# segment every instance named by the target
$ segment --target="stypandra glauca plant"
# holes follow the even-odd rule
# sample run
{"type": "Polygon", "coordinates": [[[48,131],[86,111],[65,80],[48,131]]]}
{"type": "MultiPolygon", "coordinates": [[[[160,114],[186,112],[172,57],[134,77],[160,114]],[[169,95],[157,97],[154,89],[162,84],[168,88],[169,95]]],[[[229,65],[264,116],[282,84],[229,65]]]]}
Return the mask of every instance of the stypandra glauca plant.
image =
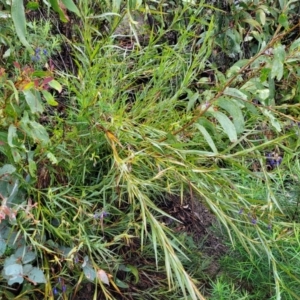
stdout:
{"type": "MultiPolygon", "coordinates": [[[[184,270],[175,253],[181,249],[172,232],[159,221],[159,217],[167,214],[159,208],[159,201],[165,193],[182,195],[192,189],[194,197],[203,201],[224,225],[233,244],[237,238],[252,258],[265,251],[274,275],[273,294],[279,298],[285,287],[278,271],[280,257],[275,249],[278,236],[283,240],[288,237],[284,232],[291,224],[282,222],[284,214],[282,206],[273,190],[273,176],[281,176],[277,172],[269,174],[265,162],[265,153],[278,146],[288,152],[294,151],[295,131],[286,131],[288,121],[297,122],[295,116],[290,116],[274,103],[276,83],[292,74],[296,74],[299,49],[298,40],[283,47],[283,41],[296,27],[285,28],[279,23],[272,36],[260,45],[254,56],[236,61],[223,75],[210,61],[214,45],[215,21],[211,10],[202,1],[199,9],[186,6],[184,11],[174,13],[172,27],[179,32],[177,44],[172,45],[152,39],[146,47],[131,52],[118,46],[114,40],[108,38],[100,41],[91,39],[92,17],[88,21],[82,33],[83,43],[75,47],[79,77],[67,77],[69,89],[75,94],[78,112],[73,114],[74,121],[79,123],[78,158],[82,152],[93,161],[82,165],[82,175],[78,180],[83,183],[88,182],[91,195],[97,193],[102,196],[101,207],[112,207],[125,210],[128,226],[122,235],[128,247],[138,237],[142,248],[150,242],[152,244],[157,267],[164,261],[166,274],[170,288],[180,288],[184,296],[194,299],[201,298],[200,288],[184,270]],[[257,184],[264,185],[265,199],[258,199],[241,188],[238,176],[232,176],[232,170],[242,177],[248,176],[257,180],[257,184]],[[213,84],[204,71],[208,68],[214,71],[213,84]],[[257,160],[260,172],[255,174],[250,162],[257,160]],[[197,41],[192,33],[197,28],[204,28],[197,41]],[[184,14],[193,10],[193,23],[184,14]],[[92,162],[97,168],[88,174],[92,162]],[[200,21],[205,11],[206,22],[200,21]],[[239,213],[242,209],[246,214],[239,213]]],[[[250,27],[250,31],[255,36],[254,27],[250,27]]],[[[105,233],[110,236],[110,229],[106,228],[105,233]]]]}

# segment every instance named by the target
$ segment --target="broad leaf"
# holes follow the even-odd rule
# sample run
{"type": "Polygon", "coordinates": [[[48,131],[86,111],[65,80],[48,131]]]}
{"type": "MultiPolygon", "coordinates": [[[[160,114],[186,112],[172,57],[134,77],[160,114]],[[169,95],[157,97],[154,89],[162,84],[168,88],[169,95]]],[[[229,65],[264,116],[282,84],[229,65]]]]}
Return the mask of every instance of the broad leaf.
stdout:
{"type": "Polygon", "coordinates": [[[274,59],[272,64],[271,77],[272,78],[276,78],[277,80],[281,80],[283,75],[283,69],[285,58],[285,50],[283,45],[277,45],[274,49],[274,59]]]}
{"type": "Polygon", "coordinates": [[[238,134],[243,132],[245,127],[244,117],[241,109],[238,104],[234,102],[236,100],[225,98],[219,98],[216,103],[219,106],[228,112],[231,117],[233,118],[233,122],[236,129],[236,131],[238,134]]]}
{"type": "Polygon", "coordinates": [[[42,93],[48,104],[52,106],[57,106],[58,104],[58,103],[54,98],[52,94],[45,90],[43,90],[42,93]]]}
{"type": "Polygon", "coordinates": [[[8,144],[11,148],[15,147],[14,140],[16,137],[17,139],[17,129],[15,125],[13,124],[12,123],[9,127],[8,132],[8,144]]]}
{"type": "Polygon", "coordinates": [[[36,267],[33,267],[27,275],[29,280],[36,284],[39,283],[46,283],[46,279],[42,270],[36,267]]]}
{"type": "Polygon", "coordinates": [[[16,276],[23,273],[23,269],[21,264],[16,263],[14,264],[8,265],[4,267],[4,272],[5,276],[12,276],[10,277],[16,276]]]}
{"type": "Polygon", "coordinates": [[[44,109],[40,101],[39,93],[36,91],[32,92],[31,90],[24,90],[23,92],[25,96],[26,101],[28,105],[29,106],[32,113],[42,113],[44,109]]]}
{"type": "Polygon", "coordinates": [[[61,84],[57,81],[56,80],[52,80],[48,83],[50,87],[51,87],[60,93],[61,93],[62,89],[62,88],[61,84]]]}
{"type": "Polygon", "coordinates": [[[87,265],[83,267],[83,271],[87,279],[91,280],[89,281],[94,281],[96,277],[96,273],[93,267],[89,264],[87,264],[87,265]]]}
{"type": "Polygon", "coordinates": [[[300,38],[299,38],[295,40],[291,45],[289,49],[290,52],[296,49],[300,48],[300,38]]]}
{"type": "Polygon", "coordinates": [[[237,140],[237,133],[234,125],[230,119],[223,113],[218,111],[214,111],[211,107],[211,109],[209,109],[209,113],[215,118],[216,118],[222,127],[224,131],[228,136],[231,142],[236,142],[237,140]]]}
{"type": "Polygon", "coordinates": [[[268,110],[264,108],[261,109],[261,110],[264,115],[268,117],[271,124],[278,132],[281,132],[281,126],[279,122],[275,116],[268,110]]]}
{"type": "Polygon", "coordinates": [[[45,128],[40,124],[34,121],[29,120],[28,114],[25,112],[23,117],[20,122],[20,126],[24,131],[24,132],[32,138],[33,138],[35,142],[40,143],[44,145],[48,144],[50,141],[49,136],[45,128]]]}
{"type": "Polygon", "coordinates": [[[0,169],[0,177],[6,174],[10,174],[14,173],[16,169],[13,165],[7,164],[5,165],[1,168],[0,169]]]}
{"type": "Polygon", "coordinates": [[[239,90],[235,88],[231,88],[227,87],[224,91],[224,93],[222,94],[230,96],[234,98],[241,99],[246,101],[248,97],[246,97],[248,96],[239,90]]]}

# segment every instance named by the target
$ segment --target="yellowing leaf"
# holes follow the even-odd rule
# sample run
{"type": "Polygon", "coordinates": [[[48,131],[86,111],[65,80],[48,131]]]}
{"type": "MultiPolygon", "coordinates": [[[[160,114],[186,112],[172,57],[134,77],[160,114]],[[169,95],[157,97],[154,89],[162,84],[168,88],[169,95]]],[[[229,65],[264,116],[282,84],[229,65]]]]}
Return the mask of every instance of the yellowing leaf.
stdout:
{"type": "Polygon", "coordinates": [[[97,271],[97,277],[104,283],[108,285],[109,285],[109,280],[108,276],[104,270],[101,269],[97,271]]]}
{"type": "Polygon", "coordinates": [[[105,133],[107,137],[111,142],[115,142],[116,143],[120,146],[122,147],[122,146],[118,139],[117,138],[111,131],[107,130],[106,129],[105,133]]]}
{"type": "Polygon", "coordinates": [[[62,92],[62,88],[61,84],[57,81],[56,80],[52,80],[48,83],[50,87],[51,87],[60,93],[62,92]]]}
{"type": "Polygon", "coordinates": [[[23,88],[23,90],[29,90],[34,87],[34,82],[30,82],[26,84],[25,84],[23,88]]]}

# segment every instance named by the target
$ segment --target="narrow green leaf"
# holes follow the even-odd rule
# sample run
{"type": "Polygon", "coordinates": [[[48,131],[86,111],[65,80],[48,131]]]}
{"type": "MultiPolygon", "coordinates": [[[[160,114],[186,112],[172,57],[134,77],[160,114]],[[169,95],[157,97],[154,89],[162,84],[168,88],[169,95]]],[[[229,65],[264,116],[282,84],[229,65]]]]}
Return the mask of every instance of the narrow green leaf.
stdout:
{"type": "Polygon", "coordinates": [[[228,117],[223,113],[218,111],[214,111],[213,109],[210,109],[209,112],[214,118],[216,118],[222,127],[224,131],[228,136],[231,142],[236,142],[237,140],[237,133],[234,125],[228,117]]]}
{"type": "Polygon", "coordinates": [[[261,110],[264,115],[268,117],[271,124],[278,132],[281,132],[281,125],[278,120],[269,110],[262,108],[261,110]]]}
{"type": "Polygon", "coordinates": [[[21,0],[12,0],[11,8],[11,12],[12,20],[13,20],[17,35],[19,38],[22,44],[31,51],[33,51],[31,47],[26,39],[26,24],[25,11],[23,3],[25,1],[21,0]]]}
{"type": "Polygon", "coordinates": [[[79,16],[80,16],[80,13],[77,7],[72,0],[61,0],[62,2],[69,11],[73,12],[79,16]]]}
{"type": "Polygon", "coordinates": [[[261,29],[261,28],[260,24],[255,20],[250,18],[248,19],[244,19],[243,21],[251,25],[256,28],[261,29]]]}
{"type": "Polygon", "coordinates": [[[51,6],[54,11],[58,13],[61,21],[66,23],[69,20],[68,17],[60,7],[58,1],[59,0],[49,0],[51,6]]]}
{"type": "Polygon", "coordinates": [[[247,95],[245,94],[239,90],[235,88],[231,88],[227,87],[224,91],[224,93],[222,94],[230,96],[234,98],[241,99],[246,101],[247,99],[247,95]]]}
{"type": "Polygon", "coordinates": [[[187,106],[187,112],[188,112],[193,108],[195,103],[199,98],[199,93],[197,93],[199,92],[193,93],[190,91],[188,91],[188,101],[189,99],[187,106]]]}
{"type": "Polygon", "coordinates": [[[218,152],[218,151],[211,136],[205,128],[201,125],[197,123],[195,125],[199,130],[202,134],[208,144],[214,153],[217,154],[218,152]]]}
{"type": "Polygon", "coordinates": [[[40,6],[38,2],[33,2],[31,1],[26,4],[26,9],[33,10],[37,10],[40,6]]]}
{"type": "Polygon", "coordinates": [[[281,10],[284,10],[286,5],[286,0],[279,0],[279,2],[281,10]]]}
{"type": "Polygon", "coordinates": [[[112,3],[112,8],[113,12],[118,12],[120,11],[121,3],[123,1],[119,0],[113,0],[112,3]]]}

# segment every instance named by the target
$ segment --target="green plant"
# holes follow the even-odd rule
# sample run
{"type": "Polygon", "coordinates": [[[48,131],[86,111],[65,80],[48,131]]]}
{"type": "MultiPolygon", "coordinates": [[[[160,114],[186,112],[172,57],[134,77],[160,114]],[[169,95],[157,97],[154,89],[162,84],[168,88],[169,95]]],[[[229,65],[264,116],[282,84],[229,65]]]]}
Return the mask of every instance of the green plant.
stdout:
{"type": "Polygon", "coordinates": [[[16,232],[11,225],[17,225],[16,218],[19,211],[19,220],[21,219],[20,214],[22,215],[24,221],[32,220],[33,216],[31,211],[33,207],[30,200],[26,203],[24,200],[24,191],[19,190],[19,180],[12,174],[17,170],[11,165],[5,165],[0,170],[0,195],[1,199],[0,214],[0,218],[1,222],[0,227],[0,239],[1,243],[0,252],[0,257],[5,257],[3,264],[2,275],[9,285],[16,283],[22,284],[25,279],[35,285],[38,283],[45,283],[45,278],[42,270],[39,268],[32,265],[33,261],[35,261],[37,257],[37,253],[30,247],[26,246],[25,235],[16,232]]]}
{"type": "MultiPolygon", "coordinates": [[[[113,36],[107,35],[107,21],[115,29],[121,3],[113,0],[113,8],[103,6],[101,2],[90,3],[83,1],[78,4],[84,17],[72,45],[76,74],[60,74],[65,90],[64,99],[65,108],[63,116],[50,108],[58,103],[48,89],[48,84],[60,93],[62,89],[54,74],[53,66],[47,71],[40,71],[41,63],[31,63],[30,67],[15,63],[15,70],[1,68],[0,80],[4,89],[1,93],[1,152],[5,163],[13,164],[20,182],[35,202],[36,208],[31,212],[36,223],[23,225],[21,217],[17,214],[15,227],[35,248],[43,265],[47,280],[43,294],[53,298],[58,289],[66,298],[78,290],[87,279],[97,283],[95,293],[107,299],[130,295],[138,299],[144,296],[155,299],[203,299],[202,282],[208,279],[199,273],[205,266],[200,249],[189,239],[161,221],[163,217],[172,219],[162,207],[166,195],[178,195],[183,201],[187,192],[214,213],[232,243],[244,251],[244,255],[238,255],[238,278],[244,281],[257,270],[255,281],[265,277],[269,297],[294,297],[299,276],[293,276],[293,266],[281,262],[293,257],[294,266],[299,265],[296,256],[298,227],[291,221],[285,221],[284,196],[277,191],[288,189],[285,178],[291,173],[295,176],[298,154],[298,116],[299,38],[294,38],[297,27],[288,16],[297,12],[292,2],[281,2],[273,7],[241,0],[239,6],[215,7],[202,1],[196,7],[189,3],[150,3],[145,9],[156,21],[145,44],[140,43],[133,10],[144,11],[140,3],[128,2],[126,8],[134,37],[129,48],[113,36]],[[242,271],[244,261],[252,273],[242,271]],[[292,89],[287,90],[283,83],[288,81],[292,89]],[[46,115],[46,123],[41,120],[41,114],[46,115]],[[246,46],[248,51],[240,53],[246,46]]],[[[212,278],[212,297],[263,297],[266,289],[243,295],[243,288],[221,278],[216,281],[212,278]]],[[[42,33],[47,31],[47,23],[43,23],[42,33]]],[[[3,206],[6,217],[12,213],[3,206]]],[[[293,201],[288,209],[295,209],[293,201]]]]}
{"type": "MultiPolygon", "coordinates": [[[[6,19],[12,19],[14,26],[14,30],[21,42],[29,51],[33,52],[32,45],[28,42],[26,17],[24,4],[24,0],[12,0],[11,2],[5,1],[1,1],[1,17],[3,21],[4,17],[6,19]]],[[[69,20],[66,9],[80,16],[80,12],[72,0],[63,0],[60,2],[56,0],[52,0],[46,4],[54,10],[54,11],[58,13],[61,21],[64,22],[68,22],[69,20]]],[[[30,10],[37,10],[40,6],[39,2],[30,2],[26,4],[26,8],[30,10]]]]}
{"type": "Polygon", "coordinates": [[[212,288],[211,295],[209,299],[214,300],[236,299],[242,300],[242,299],[246,300],[251,299],[257,299],[256,296],[252,297],[247,294],[240,291],[238,287],[237,289],[233,283],[229,283],[221,277],[222,278],[218,278],[215,282],[212,282],[212,288]]]}

